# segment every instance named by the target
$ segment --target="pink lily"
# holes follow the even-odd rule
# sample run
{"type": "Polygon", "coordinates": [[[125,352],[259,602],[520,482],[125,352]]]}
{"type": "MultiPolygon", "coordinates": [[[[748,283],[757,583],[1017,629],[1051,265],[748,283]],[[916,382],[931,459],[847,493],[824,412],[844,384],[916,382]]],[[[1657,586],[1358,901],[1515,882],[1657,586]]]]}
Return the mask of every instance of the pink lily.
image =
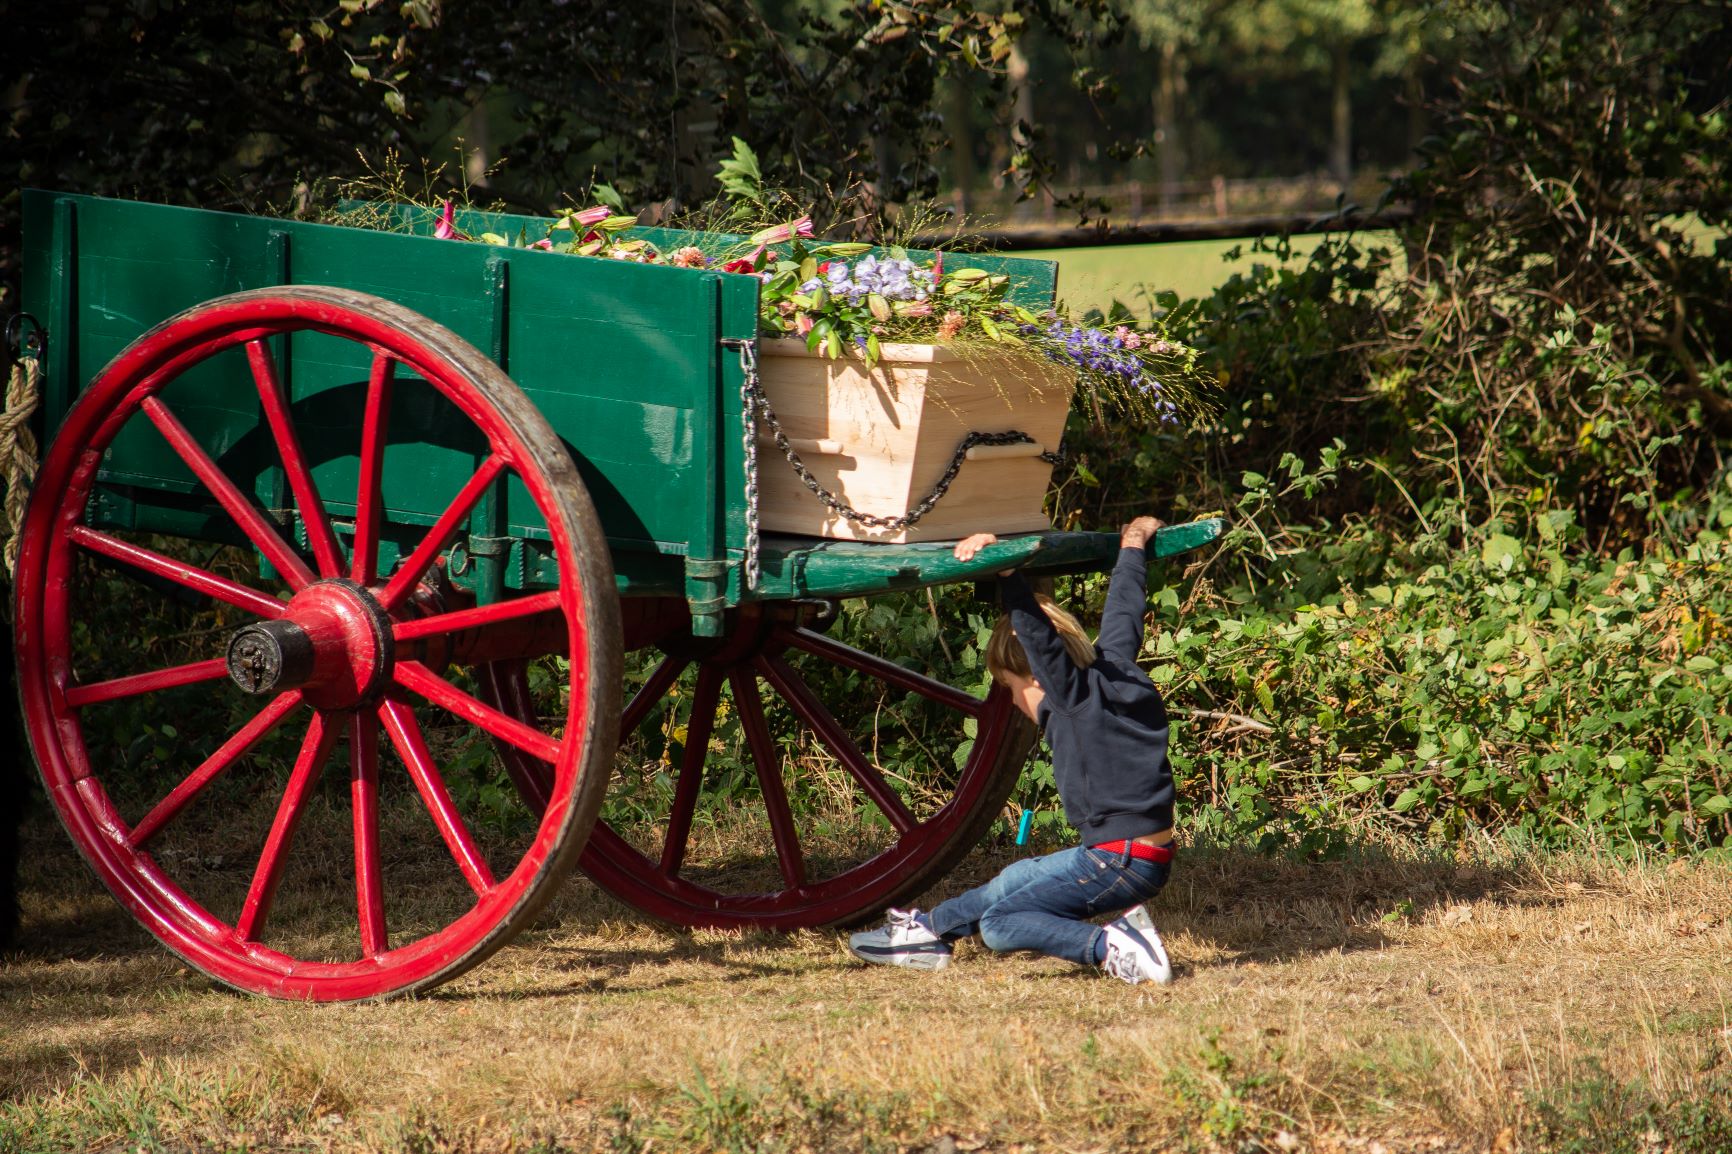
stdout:
{"type": "Polygon", "coordinates": [[[761,246],[788,241],[798,237],[812,237],[814,233],[811,218],[803,215],[798,220],[759,231],[750,237],[750,242],[761,246]]]}
{"type": "Polygon", "coordinates": [[[446,239],[471,240],[467,235],[456,229],[454,222],[454,208],[451,201],[447,200],[443,202],[442,213],[434,231],[434,236],[439,239],[446,239]]]}
{"type": "Polygon", "coordinates": [[[796,314],[795,321],[795,329],[798,335],[803,336],[807,335],[814,326],[814,321],[807,313],[801,312],[796,314]]]}
{"type": "Polygon", "coordinates": [[[598,205],[574,214],[574,219],[579,223],[585,226],[590,226],[601,222],[613,214],[611,209],[604,205],[598,205]]]}
{"type": "Polygon", "coordinates": [[[940,251],[935,253],[934,261],[931,274],[934,285],[942,279],[943,261],[943,253],[940,251]]]}
{"type": "Polygon", "coordinates": [[[553,246],[550,239],[544,238],[528,246],[536,249],[551,250],[553,246]]]}

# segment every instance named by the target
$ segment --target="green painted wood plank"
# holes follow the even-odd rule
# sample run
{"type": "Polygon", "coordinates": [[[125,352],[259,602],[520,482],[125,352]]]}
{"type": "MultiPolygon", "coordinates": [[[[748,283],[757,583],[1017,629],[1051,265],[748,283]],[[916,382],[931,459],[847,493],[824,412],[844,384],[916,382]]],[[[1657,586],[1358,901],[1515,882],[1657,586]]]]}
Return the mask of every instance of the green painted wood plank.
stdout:
{"type": "MultiPolygon", "coordinates": [[[[782,537],[765,538],[763,586],[756,592],[761,599],[858,596],[960,581],[988,580],[1004,569],[1017,569],[1034,576],[1109,570],[1120,550],[1118,533],[1051,532],[1009,536],[983,550],[969,563],[956,560],[949,542],[889,544],[782,537]]],[[[1212,518],[1158,529],[1147,555],[1152,562],[1200,548],[1221,536],[1225,522],[1212,518]]]]}

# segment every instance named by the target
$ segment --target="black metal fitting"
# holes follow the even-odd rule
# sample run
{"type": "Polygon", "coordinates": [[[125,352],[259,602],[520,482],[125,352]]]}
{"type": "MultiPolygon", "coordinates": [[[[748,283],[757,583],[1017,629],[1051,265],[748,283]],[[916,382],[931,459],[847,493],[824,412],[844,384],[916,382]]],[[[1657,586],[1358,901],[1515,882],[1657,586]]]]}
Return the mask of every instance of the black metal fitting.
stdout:
{"type": "Polygon", "coordinates": [[[231,639],[227,654],[228,674],[244,692],[258,696],[303,685],[313,673],[315,653],[311,639],[297,624],[284,620],[271,620],[248,625],[237,631],[231,639]]]}
{"type": "Polygon", "coordinates": [[[15,359],[27,354],[37,356],[41,355],[46,343],[46,333],[38,320],[30,313],[18,312],[9,317],[4,328],[4,341],[11,355],[15,359]]]}

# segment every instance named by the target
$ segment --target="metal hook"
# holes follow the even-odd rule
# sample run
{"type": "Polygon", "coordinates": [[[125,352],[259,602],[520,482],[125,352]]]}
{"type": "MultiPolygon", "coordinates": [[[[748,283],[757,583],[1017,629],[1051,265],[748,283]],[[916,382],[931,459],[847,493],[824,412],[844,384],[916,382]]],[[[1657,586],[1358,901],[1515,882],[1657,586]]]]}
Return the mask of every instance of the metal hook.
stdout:
{"type": "Polygon", "coordinates": [[[45,343],[45,333],[39,321],[31,313],[19,312],[9,317],[4,327],[4,342],[15,359],[27,352],[31,355],[40,355],[45,343]],[[23,332],[27,323],[30,331],[23,332]]]}

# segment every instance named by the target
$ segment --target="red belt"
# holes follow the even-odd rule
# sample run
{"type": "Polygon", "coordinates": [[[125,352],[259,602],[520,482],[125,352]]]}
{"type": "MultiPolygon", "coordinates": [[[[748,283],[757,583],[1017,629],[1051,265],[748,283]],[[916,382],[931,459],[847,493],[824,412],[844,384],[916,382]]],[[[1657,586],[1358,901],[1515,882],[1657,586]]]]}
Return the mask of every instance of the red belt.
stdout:
{"type": "Polygon", "coordinates": [[[1098,844],[1092,847],[1097,850],[1110,853],[1123,853],[1128,845],[1131,857],[1162,863],[1170,862],[1173,857],[1173,847],[1171,843],[1163,845],[1154,845],[1134,840],[1119,840],[1098,844]]]}

